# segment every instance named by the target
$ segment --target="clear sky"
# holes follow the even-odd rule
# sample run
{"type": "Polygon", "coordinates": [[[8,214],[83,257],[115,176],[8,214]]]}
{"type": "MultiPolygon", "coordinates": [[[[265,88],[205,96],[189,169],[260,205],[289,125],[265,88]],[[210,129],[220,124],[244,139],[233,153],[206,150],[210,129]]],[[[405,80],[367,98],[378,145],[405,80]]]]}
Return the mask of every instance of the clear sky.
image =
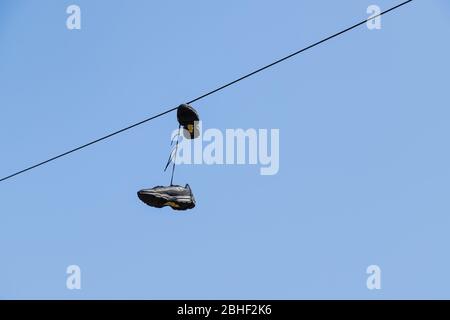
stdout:
{"type": "MultiPolygon", "coordinates": [[[[418,0],[384,17],[381,31],[362,27],[196,104],[205,128],[280,128],[280,172],[274,176],[260,176],[258,165],[179,166],[174,182],[191,184],[197,201],[196,209],[176,215],[170,208],[159,210],[145,206],[135,197],[138,189],[169,183],[170,175],[162,171],[170,151],[170,134],[177,124],[173,113],[107,141],[0,184],[0,298],[40,298],[83,299],[100,298],[188,299],[202,298],[295,299],[306,298],[450,298],[450,236],[449,101],[448,97],[450,8],[447,0],[418,0]],[[375,264],[382,269],[382,289],[370,291],[366,286],[366,267],[375,264]],[[82,290],[66,289],[66,267],[75,264],[82,269],[82,290]]],[[[373,3],[386,9],[402,1],[393,0],[306,1],[302,0],[155,1],[83,0],[70,1],[54,0],[36,1],[3,0],[0,4],[0,176],[4,176],[188,100],[252,70],[366,18],[366,8],[373,3]],[[75,3],[82,9],[82,30],[66,29],[66,8],[75,3]]]]}

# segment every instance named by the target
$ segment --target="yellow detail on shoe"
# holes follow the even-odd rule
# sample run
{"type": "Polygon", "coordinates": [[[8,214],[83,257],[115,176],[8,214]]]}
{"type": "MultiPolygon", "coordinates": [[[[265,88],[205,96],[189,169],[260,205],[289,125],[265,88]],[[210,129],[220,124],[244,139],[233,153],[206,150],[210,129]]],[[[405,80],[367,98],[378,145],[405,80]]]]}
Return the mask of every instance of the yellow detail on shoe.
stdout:
{"type": "Polygon", "coordinates": [[[181,207],[177,204],[173,202],[169,201],[164,204],[165,205],[166,205],[177,208],[181,207]]]}

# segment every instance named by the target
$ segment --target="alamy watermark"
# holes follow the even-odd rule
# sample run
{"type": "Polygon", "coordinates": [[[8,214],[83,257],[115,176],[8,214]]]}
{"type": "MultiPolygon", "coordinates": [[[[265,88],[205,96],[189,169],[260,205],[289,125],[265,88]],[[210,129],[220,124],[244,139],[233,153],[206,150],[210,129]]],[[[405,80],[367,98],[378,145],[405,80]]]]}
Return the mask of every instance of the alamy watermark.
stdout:
{"type": "MultiPolygon", "coordinates": [[[[274,175],[279,172],[280,160],[280,145],[279,141],[280,137],[280,129],[226,129],[223,133],[220,129],[210,128],[203,131],[201,120],[196,125],[199,134],[196,139],[191,139],[181,138],[177,150],[177,154],[174,158],[175,164],[195,164],[218,165],[260,165],[260,175],[274,175]]],[[[172,136],[172,140],[178,136],[179,129],[173,131],[172,136]]],[[[180,137],[189,136],[187,131],[180,137]]]]}
{"type": "Polygon", "coordinates": [[[377,265],[371,265],[367,267],[366,272],[369,275],[366,281],[366,285],[369,290],[380,290],[381,288],[381,268],[377,265]]]}
{"type": "Polygon", "coordinates": [[[67,7],[66,12],[69,15],[66,20],[66,25],[67,29],[72,30],[80,30],[81,28],[81,10],[79,6],[77,5],[71,5],[67,7]]]}
{"type": "Polygon", "coordinates": [[[81,290],[81,268],[77,265],[71,265],[67,267],[66,272],[68,276],[66,280],[66,288],[70,290],[81,290]]]}
{"type": "Polygon", "coordinates": [[[367,21],[367,28],[370,30],[380,30],[382,25],[381,24],[381,20],[382,18],[380,14],[382,13],[381,8],[377,5],[370,5],[367,9],[367,14],[369,14],[370,15],[367,21]]]}

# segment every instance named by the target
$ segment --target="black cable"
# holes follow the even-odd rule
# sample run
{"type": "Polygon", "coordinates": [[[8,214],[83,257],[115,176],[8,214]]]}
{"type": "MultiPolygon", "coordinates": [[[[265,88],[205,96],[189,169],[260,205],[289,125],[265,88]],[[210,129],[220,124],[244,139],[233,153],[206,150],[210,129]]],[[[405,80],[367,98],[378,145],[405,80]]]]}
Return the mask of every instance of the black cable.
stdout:
{"type": "Polygon", "coordinates": [[[293,53],[272,63],[254,71],[244,76],[205,94],[187,103],[189,104],[193,103],[215,93],[224,89],[234,84],[254,75],[263,71],[278,64],[295,56],[301,53],[319,45],[336,37],[342,34],[352,30],[368,22],[394,10],[405,5],[414,0],[408,0],[379,14],[358,23],[350,27],[335,34],[304,48],[293,53]]]}
{"type": "MultiPolygon", "coordinates": [[[[377,18],[388,13],[413,1],[414,0],[409,0],[399,4],[368,19],[362,21],[346,29],[336,33],[315,43],[278,60],[254,71],[239,78],[220,87],[198,97],[188,102],[187,104],[191,104],[237,83],[243,80],[263,71],[276,65],[297,55],[315,47],[334,38],[339,36],[360,26],[367,23],[369,21],[377,18]]],[[[0,182],[10,179],[18,175],[26,172],[58,159],[97,143],[138,126],[176,110],[177,110],[177,106],[168,110],[131,125],[127,127],[90,142],[54,157],[34,165],[10,175],[0,179],[0,182]]]]}
{"type": "Polygon", "coordinates": [[[71,150],[49,159],[44,161],[22,170],[1,179],[0,178],[0,182],[13,178],[13,177],[28,171],[36,168],[50,162],[75,152],[106,139],[133,128],[140,125],[157,118],[173,111],[177,109],[176,107],[163,112],[151,117],[139,122],[117,131],[100,138],[78,147],[71,150]]]}

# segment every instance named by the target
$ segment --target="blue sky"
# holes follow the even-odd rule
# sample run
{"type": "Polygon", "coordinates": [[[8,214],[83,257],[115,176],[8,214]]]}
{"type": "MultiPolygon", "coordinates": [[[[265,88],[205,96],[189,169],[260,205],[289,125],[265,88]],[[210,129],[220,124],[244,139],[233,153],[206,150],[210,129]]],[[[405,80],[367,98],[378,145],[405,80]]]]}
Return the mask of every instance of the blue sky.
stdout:
{"type": "MultiPolygon", "coordinates": [[[[268,299],[351,298],[363,299],[424,298],[449,298],[450,277],[449,238],[450,153],[447,146],[450,134],[448,98],[450,6],[445,0],[417,1],[383,18],[381,30],[369,31],[365,26],[195,104],[206,128],[280,128],[280,172],[274,176],[259,176],[259,166],[179,166],[175,182],[191,184],[198,203],[196,209],[179,215],[168,209],[159,210],[144,206],[135,195],[140,188],[169,183],[169,174],[162,171],[169,152],[170,134],[177,124],[174,113],[110,140],[0,184],[0,298],[115,299],[203,299],[226,298],[268,299]],[[82,290],[66,290],[66,267],[75,263],[82,269],[82,290]],[[369,291],[366,287],[366,268],[374,263],[382,269],[382,290],[369,291]]],[[[0,3],[0,138],[1,150],[0,173],[1,177],[193,98],[228,81],[366,18],[366,8],[373,3],[386,9],[400,2],[391,0],[303,1],[298,0],[162,1],[77,0],[9,1],[0,3]],[[66,30],[66,9],[72,3],[82,7],[82,30],[66,30]]]]}

